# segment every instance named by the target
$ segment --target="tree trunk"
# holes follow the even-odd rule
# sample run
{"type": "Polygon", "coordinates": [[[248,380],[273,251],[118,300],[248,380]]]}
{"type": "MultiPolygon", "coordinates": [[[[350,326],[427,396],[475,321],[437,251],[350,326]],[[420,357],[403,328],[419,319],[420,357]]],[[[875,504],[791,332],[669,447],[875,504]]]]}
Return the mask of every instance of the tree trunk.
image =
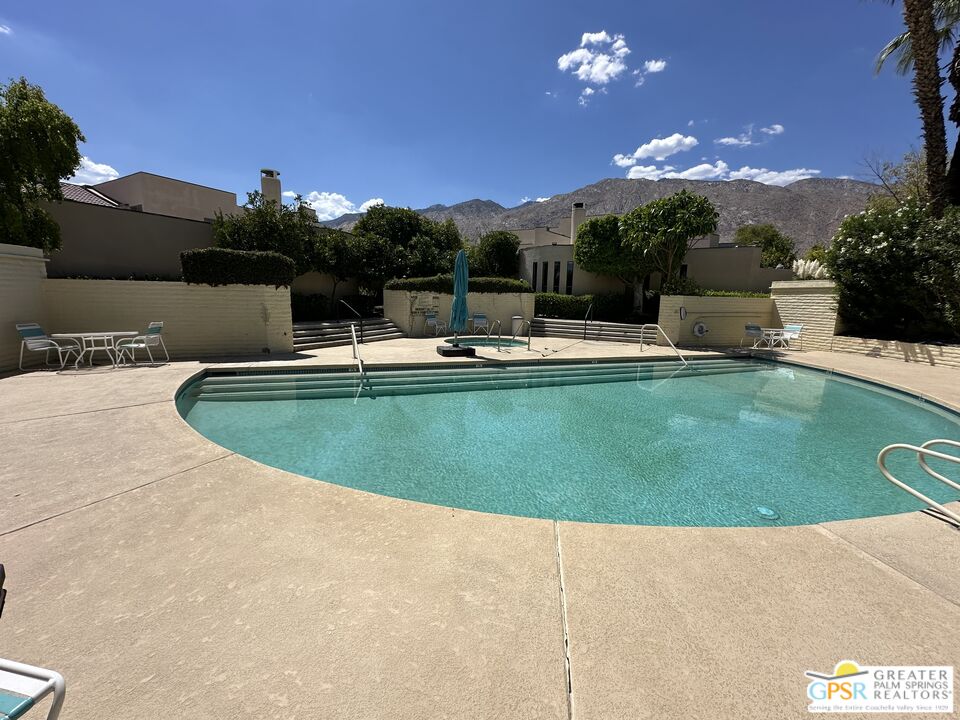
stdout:
{"type": "Polygon", "coordinates": [[[927,166],[927,182],[931,212],[937,217],[941,216],[946,202],[946,137],[943,113],[943,99],[940,91],[942,82],[939,70],[938,57],[939,43],[934,19],[933,0],[904,0],[904,19],[910,34],[914,58],[914,93],[921,115],[927,166]]]}
{"type": "MultiPolygon", "coordinates": [[[[956,43],[949,68],[948,79],[954,90],[955,95],[949,109],[949,119],[960,129],[960,43],[956,43]]],[[[960,206],[960,134],[958,134],[956,145],[951,159],[947,176],[947,200],[950,205],[960,206]]]]}

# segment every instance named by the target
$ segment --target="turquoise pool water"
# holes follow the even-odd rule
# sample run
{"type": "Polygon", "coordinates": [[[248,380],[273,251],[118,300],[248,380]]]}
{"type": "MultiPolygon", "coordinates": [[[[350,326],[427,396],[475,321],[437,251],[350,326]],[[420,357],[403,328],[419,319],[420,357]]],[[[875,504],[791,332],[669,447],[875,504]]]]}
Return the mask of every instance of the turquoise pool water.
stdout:
{"type": "MultiPolygon", "coordinates": [[[[496,347],[498,343],[497,338],[482,336],[472,336],[468,337],[461,337],[457,342],[461,345],[469,347],[496,347]]],[[[528,344],[526,340],[514,340],[510,338],[502,338],[500,341],[500,347],[524,347],[528,344]]],[[[454,344],[453,338],[448,338],[444,341],[449,344],[454,344]]]]}
{"type": "MultiPolygon", "coordinates": [[[[878,450],[893,442],[919,443],[934,438],[960,438],[957,415],[877,387],[808,370],[755,361],[722,361],[679,372],[675,363],[591,365],[369,372],[369,383],[358,390],[356,373],[309,373],[275,376],[209,377],[191,385],[177,398],[180,411],[192,426],[216,443],[266,464],[325,481],[385,495],[460,508],[522,516],[607,523],[697,526],[793,525],[918,510],[922,504],[884,480],[874,466],[878,450]]],[[[914,458],[895,456],[890,467],[940,502],[960,499],[956,493],[921,474],[914,458]]]]}

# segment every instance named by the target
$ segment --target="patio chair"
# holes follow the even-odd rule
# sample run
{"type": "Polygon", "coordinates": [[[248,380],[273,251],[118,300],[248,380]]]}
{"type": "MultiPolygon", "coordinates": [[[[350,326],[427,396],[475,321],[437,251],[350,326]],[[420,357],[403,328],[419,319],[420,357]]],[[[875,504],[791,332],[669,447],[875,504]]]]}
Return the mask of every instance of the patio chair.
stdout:
{"type": "Polygon", "coordinates": [[[740,347],[743,347],[744,339],[753,338],[752,348],[757,348],[763,342],[764,338],[763,332],[761,326],[757,324],[746,324],[744,334],[740,342],[740,347]]]}
{"type": "Polygon", "coordinates": [[[800,349],[802,350],[802,336],[803,324],[785,324],[781,336],[783,344],[788,348],[792,340],[799,340],[800,349]]]}
{"type": "Polygon", "coordinates": [[[47,716],[47,720],[57,720],[65,698],[65,683],[63,677],[57,672],[0,658],[0,719],[11,720],[21,717],[47,695],[53,692],[53,701],[47,716]]]}
{"type": "Polygon", "coordinates": [[[60,369],[64,368],[72,353],[78,359],[82,352],[81,345],[75,340],[67,340],[55,341],[48,337],[40,325],[36,323],[17,323],[16,328],[21,338],[21,343],[19,363],[19,369],[23,372],[23,357],[25,349],[35,352],[45,351],[45,364],[50,366],[49,356],[51,351],[57,351],[60,369]]]}
{"type": "Polygon", "coordinates": [[[435,336],[439,336],[440,332],[447,333],[447,325],[441,321],[436,312],[427,312],[425,315],[425,324],[424,329],[430,327],[434,328],[435,336]]]}
{"type": "Polygon", "coordinates": [[[490,327],[487,316],[482,313],[475,313],[472,318],[472,332],[476,334],[482,331],[489,337],[490,327]]]}
{"type": "Polygon", "coordinates": [[[137,349],[146,351],[152,365],[155,362],[151,348],[160,347],[163,351],[167,362],[169,362],[169,355],[162,338],[163,322],[159,321],[150,322],[144,334],[131,338],[125,338],[117,341],[115,346],[118,356],[118,363],[127,355],[132,363],[136,365],[135,353],[137,349]]]}

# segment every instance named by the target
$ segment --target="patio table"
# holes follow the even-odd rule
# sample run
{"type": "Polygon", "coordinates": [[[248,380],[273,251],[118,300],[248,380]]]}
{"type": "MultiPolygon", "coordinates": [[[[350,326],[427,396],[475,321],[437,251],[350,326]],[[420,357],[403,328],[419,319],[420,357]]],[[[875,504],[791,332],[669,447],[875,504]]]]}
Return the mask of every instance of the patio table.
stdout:
{"type": "Polygon", "coordinates": [[[772,349],[777,346],[784,347],[786,346],[783,336],[784,330],[781,328],[761,328],[761,337],[757,344],[757,347],[764,342],[767,342],[768,348],[772,349]]]}
{"type": "Polygon", "coordinates": [[[89,353],[89,363],[92,367],[94,352],[98,350],[104,351],[110,359],[113,367],[117,367],[119,360],[115,345],[117,338],[136,337],[139,333],[135,331],[101,331],[97,332],[73,333],[59,333],[51,334],[50,337],[56,339],[74,339],[80,342],[82,349],[74,365],[77,370],[85,354],[89,353]]]}

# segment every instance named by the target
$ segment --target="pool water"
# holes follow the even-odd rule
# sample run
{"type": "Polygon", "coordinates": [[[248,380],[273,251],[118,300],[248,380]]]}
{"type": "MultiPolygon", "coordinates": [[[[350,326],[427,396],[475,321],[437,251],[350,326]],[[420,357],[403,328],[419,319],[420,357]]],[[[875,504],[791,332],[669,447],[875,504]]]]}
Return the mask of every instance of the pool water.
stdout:
{"type": "MultiPolygon", "coordinates": [[[[264,463],[302,475],[379,494],[459,508],[529,517],[608,523],[691,526],[793,525],[919,510],[923,505],[882,478],[874,463],[879,450],[897,441],[918,444],[933,438],[960,438],[958,417],[945,410],[878,387],[813,371],[758,361],[725,360],[678,372],[676,363],[657,363],[369,372],[370,382],[360,389],[355,373],[205,378],[187,388],[178,399],[179,410],[193,427],[218,444],[264,463]]],[[[956,492],[926,477],[906,453],[890,458],[893,472],[940,502],[960,499],[956,492]]]]}
{"type": "MultiPolygon", "coordinates": [[[[481,336],[460,337],[457,342],[461,345],[469,347],[497,347],[498,343],[497,338],[481,336]]],[[[526,347],[528,341],[524,340],[517,340],[509,338],[503,338],[499,341],[501,347],[526,347]]],[[[445,339],[445,342],[451,344],[455,343],[453,337],[445,339]]]]}

